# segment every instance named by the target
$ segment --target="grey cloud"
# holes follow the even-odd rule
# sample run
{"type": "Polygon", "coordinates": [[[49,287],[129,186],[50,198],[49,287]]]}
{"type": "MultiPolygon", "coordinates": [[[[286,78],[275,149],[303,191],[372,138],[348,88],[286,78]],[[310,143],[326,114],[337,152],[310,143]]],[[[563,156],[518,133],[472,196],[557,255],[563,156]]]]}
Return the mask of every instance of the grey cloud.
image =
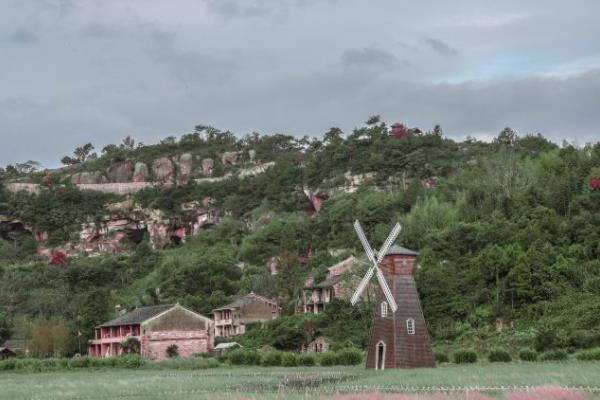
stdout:
{"type": "Polygon", "coordinates": [[[22,27],[15,30],[6,37],[11,42],[21,45],[29,45],[35,43],[39,40],[37,35],[32,31],[26,28],[22,27]]]}
{"type": "Polygon", "coordinates": [[[423,39],[426,44],[432,49],[438,53],[444,56],[455,56],[459,54],[459,51],[451,47],[443,41],[435,38],[428,37],[423,39]]]}
{"type": "Polygon", "coordinates": [[[399,60],[395,55],[390,52],[371,47],[367,47],[362,49],[350,49],[342,53],[341,58],[342,64],[347,67],[372,67],[390,69],[398,67],[406,64],[406,61],[399,60]]]}
{"type": "Polygon", "coordinates": [[[82,31],[82,36],[98,39],[111,39],[123,36],[122,35],[122,32],[118,27],[105,24],[93,23],[84,27],[82,31]]]}

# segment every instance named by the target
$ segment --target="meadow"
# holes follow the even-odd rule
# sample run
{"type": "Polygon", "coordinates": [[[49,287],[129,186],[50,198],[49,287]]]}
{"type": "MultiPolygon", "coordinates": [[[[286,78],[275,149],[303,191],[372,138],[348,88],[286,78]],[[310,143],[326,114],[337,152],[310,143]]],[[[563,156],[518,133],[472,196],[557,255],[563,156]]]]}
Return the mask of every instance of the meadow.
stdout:
{"type": "Polygon", "coordinates": [[[237,400],[256,399],[304,399],[309,398],[334,399],[463,399],[532,399],[579,400],[600,398],[600,363],[569,361],[559,362],[491,364],[484,362],[466,365],[444,365],[433,369],[372,371],[361,366],[351,367],[276,368],[272,367],[224,367],[202,370],[138,369],[114,369],[78,370],[36,373],[0,372],[0,399],[12,400],[23,399],[91,399],[233,399],[237,400]],[[562,391],[560,387],[578,389],[571,392],[562,391]],[[532,387],[545,387],[541,393],[532,387]]]}

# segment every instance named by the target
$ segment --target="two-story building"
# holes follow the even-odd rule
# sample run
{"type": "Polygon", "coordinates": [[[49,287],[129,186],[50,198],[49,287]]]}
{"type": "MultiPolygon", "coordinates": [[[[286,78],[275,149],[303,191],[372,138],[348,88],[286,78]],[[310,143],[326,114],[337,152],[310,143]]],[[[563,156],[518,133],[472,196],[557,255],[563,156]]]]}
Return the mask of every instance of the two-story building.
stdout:
{"type": "Polygon", "coordinates": [[[326,272],[325,278],[322,282],[315,283],[312,276],[306,280],[302,298],[296,309],[296,313],[309,313],[318,314],[324,311],[326,305],[336,298],[345,299],[351,295],[351,290],[346,290],[344,283],[344,274],[354,268],[357,264],[357,259],[352,256],[328,268],[326,272]]]}
{"type": "Polygon", "coordinates": [[[235,335],[244,333],[246,330],[246,325],[252,323],[263,322],[278,318],[280,314],[281,309],[276,301],[270,299],[251,292],[247,295],[235,297],[233,302],[213,310],[212,312],[214,320],[215,332],[215,337],[229,337],[235,335]]]}
{"type": "Polygon", "coordinates": [[[142,357],[152,359],[161,359],[167,357],[166,350],[170,345],[176,345],[180,357],[187,357],[197,353],[203,353],[211,351],[214,347],[213,323],[211,319],[196,313],[177,304],[161,305],[137,308],[115,319],[96,327],[94,339],[90,340],[88,354],[95,357],[108,357],[123,354],[124,350],[121,344],[130,338],[136,339],[138,346],[134,351],[140,353],[142,357]]]}

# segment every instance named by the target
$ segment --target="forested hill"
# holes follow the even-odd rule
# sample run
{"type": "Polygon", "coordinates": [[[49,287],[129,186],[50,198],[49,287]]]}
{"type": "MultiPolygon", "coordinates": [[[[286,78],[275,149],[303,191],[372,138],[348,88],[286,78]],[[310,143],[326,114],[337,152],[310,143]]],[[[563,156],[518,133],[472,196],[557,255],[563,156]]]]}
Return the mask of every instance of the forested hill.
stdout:
{"type": "MultiPolygon", "coordinates": [[[[177,302],[203,313],[228,302],[235,295],[252,291],[279,299],[286,314],[292,314],[308,274],[321,275],[327,267],[351,254],[363,255],[350,223],[359,218],[374,245],[382,242],[396,220],[404,226],[397,243],[420,252],[417,282],[430,330],[437,345],[459,342],[484,343],[488,340],[533,343],[542,348],[565,346],[576,349],[600,344],[600,142],[580,147],[554,144],[540,135],[520,136],[506,128],[490,143],[469,139],[459,142],[445,138],[439,126],[429,132],[398,127],[393,131],[375,116],[364,126],[346,134],[334,127],[320,139],[251,134],[242,138],[204,125],[178,139],[170,137],[155,145],[137,145],[129,136],[119,145],[106,146],[97,156],[91,144],[78,147],[72,156],[63,157],[64,169],[38,171],[35,161],[0,168],[0,340],[10,336],[24,339],[42,328],[62,332],[64,352],[77,352],[77,331],[88,337],[93,326],[113,317],[116,304],[128,309],[143,304],[177,302]],[[502,321],[504,332],[494,334],[497,321],[502,321]],[[272,276],[268,268],[274,265],[280,273],[272,276]]],[[[290,350],[319,333],[346,344],[365,345],[366,325],[348,322],[357,318],[369,322],[369,306],[353,308],[341,301],[320,317],[289,316],[273,323],[272,329],[239,339],[250,345],[268,344],[290,350]],[[303,329],[310,319],[316,329],[303,329]]]]}

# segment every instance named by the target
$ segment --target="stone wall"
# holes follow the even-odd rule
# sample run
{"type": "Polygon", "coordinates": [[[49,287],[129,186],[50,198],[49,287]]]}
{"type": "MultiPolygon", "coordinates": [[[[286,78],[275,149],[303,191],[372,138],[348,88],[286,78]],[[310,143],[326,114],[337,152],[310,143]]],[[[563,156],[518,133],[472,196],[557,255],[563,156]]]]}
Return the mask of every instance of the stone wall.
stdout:
{"type": "Polygon", "coordinates": [[[197,331],[155,331],[142,335],[141,342],[141,356],[147,358],[154,360],[160,360],[167,357],[166,351],[169,346],[174,345],[178,346],[178,353],[180,357],[189,357],[197,353],[206,353],[211,351],[214,347],[214,337],[210,330],[205,330],[197,331]]]}

